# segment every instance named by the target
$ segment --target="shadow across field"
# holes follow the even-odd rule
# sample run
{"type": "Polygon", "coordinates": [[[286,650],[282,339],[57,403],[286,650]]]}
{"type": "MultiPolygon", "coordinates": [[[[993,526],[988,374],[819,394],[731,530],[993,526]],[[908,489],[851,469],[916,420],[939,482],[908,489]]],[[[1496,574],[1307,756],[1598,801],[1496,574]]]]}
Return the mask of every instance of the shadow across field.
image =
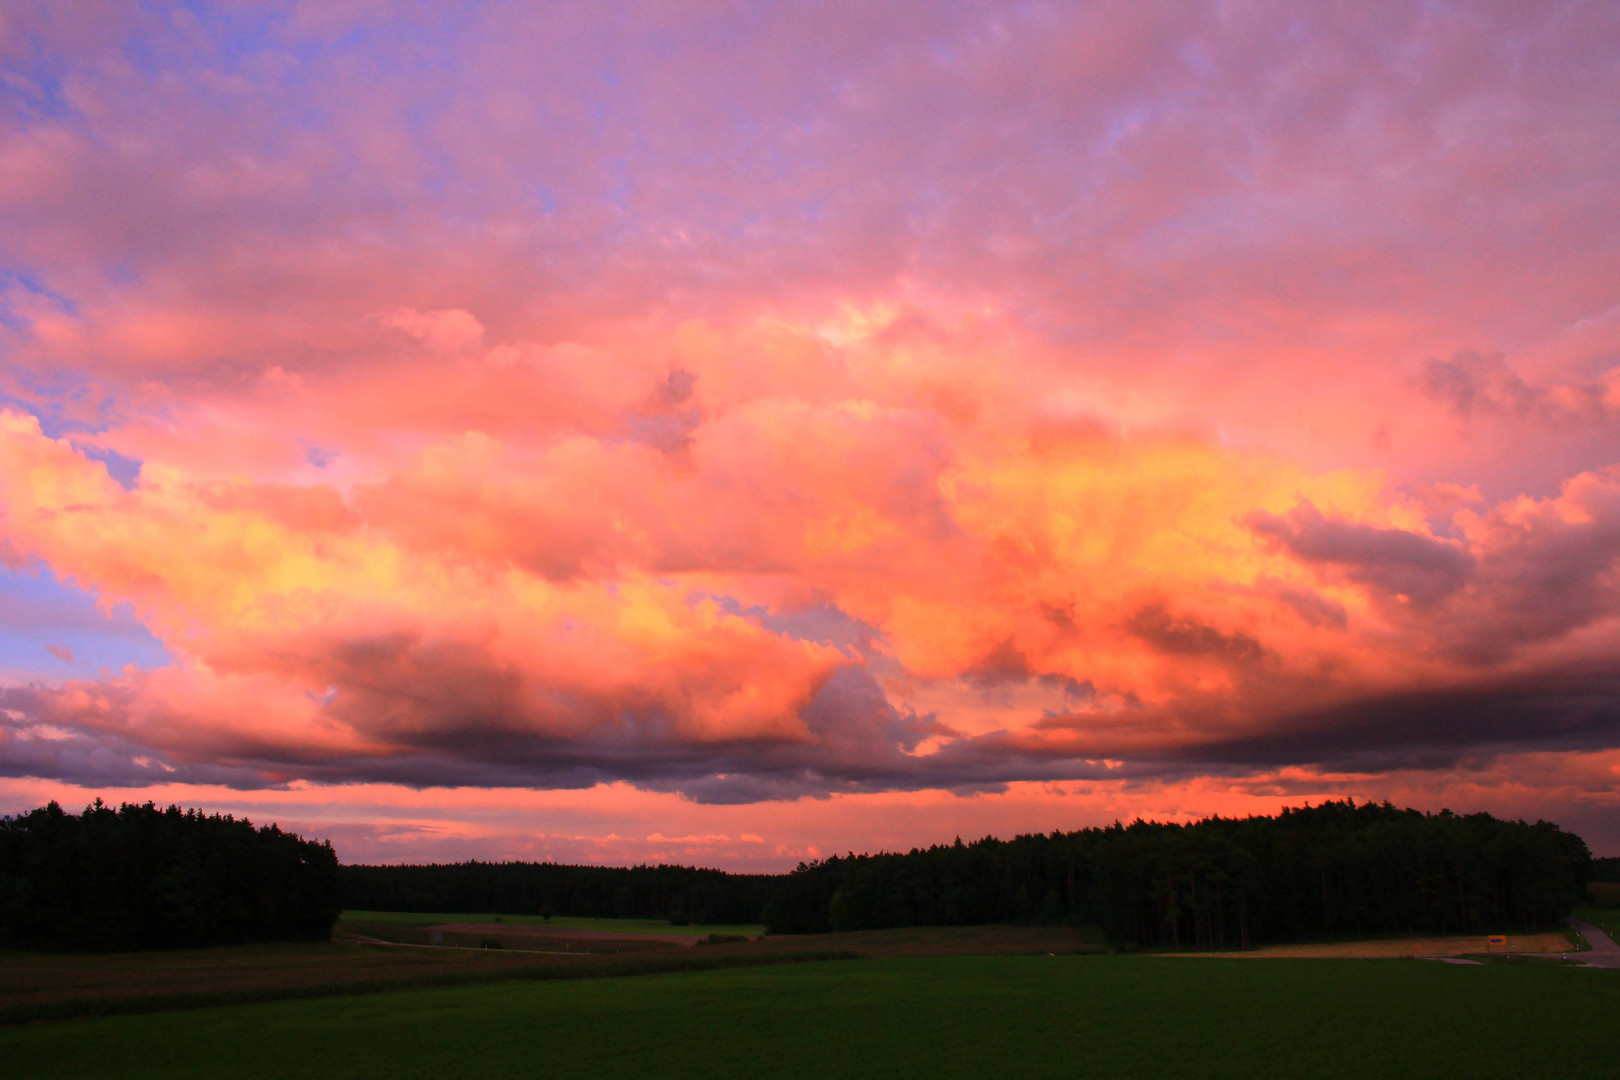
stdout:
{"type": "Polygon", "coordinates": [[[709,937],[665,941],[641,929],[616,935],[603,930],[568,930],[523,924],[449,923],[439,927],[415,922],[344,918],[331,944],[269,945],[106,955],[0,953],[0,1024],[266,1001],[516,980],[598,978],[841,959],[984,955],[1064,955],[1105,951],[1094,934],[1061,927],[990,926],[898,929],[822,935],[743,939],[708,928],[709,937]]]}
{"type": "Polygon", "coordinates": [[[652,954],[581,954],[577,956],[545,956],[489,950],[410,948],[335,942],[330,944],[254,946],[90,956],[22,953],[0,954],[0,1025],[89,1016],[152,1012],[287,999],[350,995],[506,981],[602,978],[855,958],[854,952],[824,947],[739,952],[733,947],[693,950],[675,948],[652,954]]]}
{"type": "MultiPolygon", "coordinates": [[[[670,941],[642,926],[628,932],[540,925],[461,921],[476,917],[447,915],[439,926],[414,920],[344,918],[332,943],[257,946],[107,955],[0,954],[0,1024],[243,1003],[511,981],[603,978],[831,960],[1098,954],[1107,951],[1096,928],[1013,926],[916,927],[803,936],[747,938],[706,928],[709,936],[681,935],[670,941]]],[[[1458,953],[1440,942],[1411,940],[1302,946],[1219,955],[1257,959],[1317,956],[1361,957],[1458,953]]]]}

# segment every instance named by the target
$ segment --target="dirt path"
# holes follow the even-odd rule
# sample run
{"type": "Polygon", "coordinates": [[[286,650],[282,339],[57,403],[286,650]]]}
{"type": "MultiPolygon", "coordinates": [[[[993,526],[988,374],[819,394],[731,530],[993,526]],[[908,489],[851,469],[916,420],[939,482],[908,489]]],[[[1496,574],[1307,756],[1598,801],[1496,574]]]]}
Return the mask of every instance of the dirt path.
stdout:
{"type": "Polygon", "coordinates": [[[1577,958],[1583,961],[1585,966],[1603,968],[1620,968],[1620,946],[1603,931],[1595,925],[1578,919],[1570,918],[1565,921],[1580,933],[1590,947],[1590,952],[1574,954],[1577,958]]]}

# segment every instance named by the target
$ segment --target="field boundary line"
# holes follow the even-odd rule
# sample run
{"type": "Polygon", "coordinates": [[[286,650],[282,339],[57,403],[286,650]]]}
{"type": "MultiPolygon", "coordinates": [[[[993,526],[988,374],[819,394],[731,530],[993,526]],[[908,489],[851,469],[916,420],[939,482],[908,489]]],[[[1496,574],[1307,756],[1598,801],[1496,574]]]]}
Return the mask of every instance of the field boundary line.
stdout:
{"type": "MultiPolygon", "coordinates": [[[[484,971],[427,974],[403,979],[375,979],[310,986],[253,988],[235,991],[186,991],[115,998],[85,998],[0,1006],[0,1027],[41,1022],[65,1021],[84,1017],[124,1015],[255,1004],[274,1001],[359,996],[381,993],[442,989],[496,983],[618,978],[845,960],[864,959],[860,953],[842,948],[742,955],[676,953],[665,962],[646,957],[616,959],[625,954],[590,954],[588,965],[503,965],[484,971]]],[[[563,953],[568,956],[585,957],[583,953],[563,953]]],[[[504,950],[486,950],[495,956],[504,950]]]]}
{"type": "Polygon", "coordinates": [[[593,953],[589,951],[515,949],[503,947],[497,948],[488,948],[480,946],[460,946],[388,941],[363,935],[351,935],[341,938],[334,937],[333,941],[374,946],[398,947],[456,951],[465,951],[510,954],[564,956],[599,956],[622,955],[614,953],[593,953]]]}

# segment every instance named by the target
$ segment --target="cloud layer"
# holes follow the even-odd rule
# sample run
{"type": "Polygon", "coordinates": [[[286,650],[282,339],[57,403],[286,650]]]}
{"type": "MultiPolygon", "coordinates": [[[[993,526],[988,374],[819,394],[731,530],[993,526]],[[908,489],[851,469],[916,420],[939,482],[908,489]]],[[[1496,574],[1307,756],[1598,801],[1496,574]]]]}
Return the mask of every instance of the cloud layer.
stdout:
{"type": "Polygon", "coordinates": [[[85,671],[78,639],[60,634],[6,661],[0,696],[0,775],[70,785],[256,792],[390,788],[639,792],[791,816],[851,801],[1011,792],[1083,817],[1193,798],[1226,810],[1273,790],[1367,795],[1443,790],[1531,759],[1550,809],[1585,815],[1617,789],[1606,755],[1620,746],[1620,251],[1603,222],[1620,210],[1614,100],[1620,21],[1606,4],[1370,6],[1349,14],[1254,7],[962,6],[531,11],[523,5],[379,12],[333,4],[76,13],[63,5],[11,6],[0,18],[0,554],[13,575],[48,571],[156,635],[167,661],[85,671]]]}

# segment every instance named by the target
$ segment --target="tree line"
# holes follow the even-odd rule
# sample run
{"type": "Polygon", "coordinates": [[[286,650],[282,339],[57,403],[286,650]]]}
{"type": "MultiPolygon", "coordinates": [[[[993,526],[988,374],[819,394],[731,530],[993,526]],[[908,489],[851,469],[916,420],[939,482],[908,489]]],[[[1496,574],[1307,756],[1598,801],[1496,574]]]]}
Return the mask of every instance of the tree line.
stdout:
{"type": "Polygon", "coordinates": [[[701,924],[764,923],[770,933],[811,933],[910,926],[1003,923],[1099,924],[1118,945],[1216,948],[1335,936],[1494,932],[1550,926],[1573,909],[1587,880],[1619,877],[1620,860],[1592,860],[1582,839],[1553,825],[1343,801],[1285,810],[1273,817],[1211,818],[1188,825],[1145,822],[918,848],[905,853],[851,854],[804,864],[786,875],[740,874],[684,866],[646,865],[623,868],[523,862],[472,862],[452,865],[340,866],[330,845],[227,816],[128,803],[114,810],[98,801],[76,816],[53,804],[0,822],[0,948],[110,950],[327,939],[340,909],[658,918],[701,924]]]}
{"type": "Polygon", "coordinates": [[[110,807],[98,800],[79,815],[68,814],[55,802],[21,815],[0,818],[0,948],[107,951],[192,947],[259,942],[327,940],[340,912],[336,856],[329,843],[304,840],[273,825],[255,827],[249,820],[151,804],[110,807]]]}
{"type": "Polygon", "coordinates": [[[670,919],[697,924],[756,923],[774,888],[782,881],[781,875],[743,874],[675,865],[643,865],[625,868],[542,863],[476,861],[459,864],[403,865],[392,866],[352,865],[339,869],[345,909],[427,912],[497,912],[509,914],[555,914],[572,916],[670,919]]]}
{"type": "Polygon", "coordinates": [[[1221,949],[1268,942],[1341,936],[1496,932],[1550,926],[1573,909],[1589,876],[1591,857],[1582,839],[1548,822],[1503,821],[1486,814],[1427,813],[1350,800],[1284,810],[1275,817],[1212,818],[1188,825],[1142,822],[1069,832],[939,845],[902,854],[851,855],[802,864],[782,881],[761,914],[772,933],[807,933],[906,926],[1018,922],[1099,924],[1116,944],[1221,949]]]}

